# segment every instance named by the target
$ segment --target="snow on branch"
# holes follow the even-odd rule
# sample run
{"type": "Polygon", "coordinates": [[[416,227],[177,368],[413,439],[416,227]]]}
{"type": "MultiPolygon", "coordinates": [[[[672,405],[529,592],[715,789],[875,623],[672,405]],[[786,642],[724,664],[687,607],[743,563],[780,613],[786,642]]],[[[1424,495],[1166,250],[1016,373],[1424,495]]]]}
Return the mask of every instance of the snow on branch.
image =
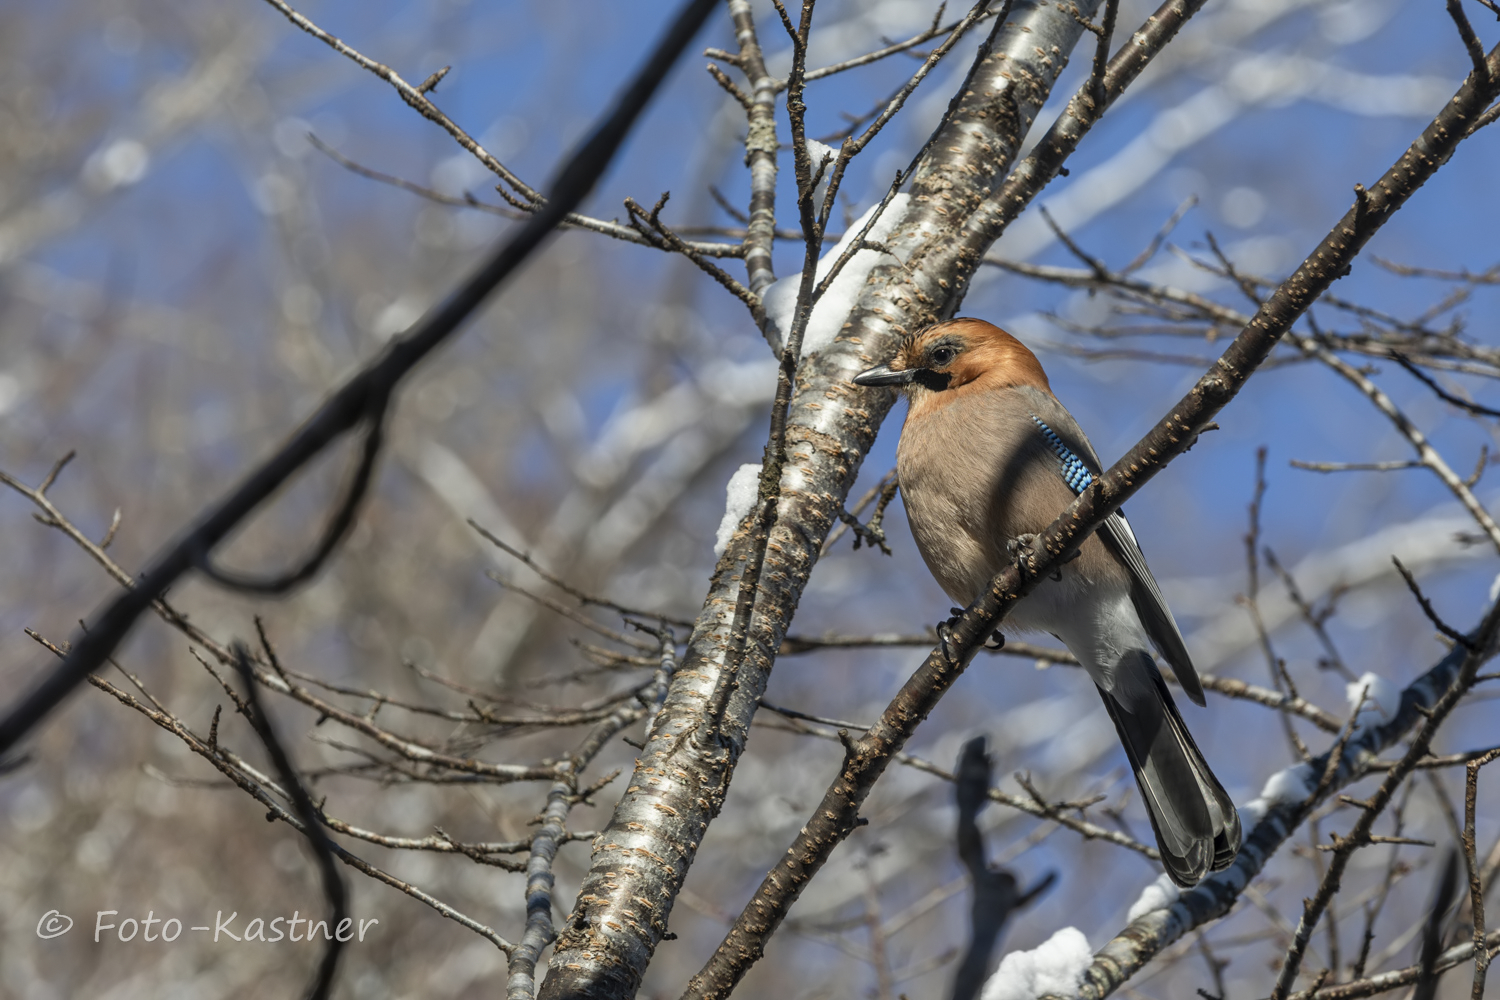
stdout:
{"type": "MultiPolygon", "coordinates": [[[[855,253],[814,306],[803,339],[802,356],[819,351],[831,344],[850,316],[870,273],[876,265],[895,259],[888,253],[866,248],[855,253]]],[[[778,354],[792,324],[801,278],[800,271],[778,280],[767,289],[763,299],[769,321],[776,329],[775,338],[778,354]]],[[[910,200],[909,194],[901,193],[893,197],[885,211],[876,219],[862,241],[867,244],[882,244],[905,216],[910,200]]],[[[820,258],[816,274],[820,282],[863,231],[881,205],[877,204],[867,211],[849,227],[840,242],[820,258]]]]}
{"type": "Polygon", "coordinates": [[[1071,993],[1078,988],[1093,958],[1087,938],[1075,927],[1067,927],[1058,931],[1038,947],[1029,951],[1012,952],[1004,956],[997,970],[986,984],[980,1000],[1034,1000],[1049,993],[1062,992],[1071,993]]]}

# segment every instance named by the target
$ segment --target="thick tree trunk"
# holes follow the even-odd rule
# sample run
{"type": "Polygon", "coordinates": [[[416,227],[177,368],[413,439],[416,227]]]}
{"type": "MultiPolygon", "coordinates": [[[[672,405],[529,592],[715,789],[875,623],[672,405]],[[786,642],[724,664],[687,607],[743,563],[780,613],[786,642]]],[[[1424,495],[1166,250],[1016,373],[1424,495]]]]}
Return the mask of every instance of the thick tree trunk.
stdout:
{"type": "Polygon", "coordinates": [[[780,501],[747,644],[723,718],[717,726],[702,712],[732,652],[729,635],[750,533],[738,532],[720,563],[656,726],[609,825],[594,843],[591,869],[559,939],[540,996],[546,1000],[569,997],[620,998],[632,996],[666,927],[670,910],[709,824],[718,813],[779,648],[825,537],[893,400],[892,393],[853,387],[850,375],[890,356],[901,336],[951,316],[984,252],[999,234],[985,211],[1080,36],[1098,0],[1067,4],[1018,0],[984,45],[913,178],[909,211],[886,244],[903,264],[876,268],[838,341],[802,364],[789,418],[788,451],[780,501]]]}

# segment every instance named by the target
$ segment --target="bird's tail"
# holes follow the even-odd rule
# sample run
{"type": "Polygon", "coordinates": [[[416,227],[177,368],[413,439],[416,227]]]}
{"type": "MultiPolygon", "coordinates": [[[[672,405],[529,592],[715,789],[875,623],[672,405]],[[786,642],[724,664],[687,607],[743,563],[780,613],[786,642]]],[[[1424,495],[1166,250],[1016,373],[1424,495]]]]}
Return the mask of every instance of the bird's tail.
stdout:
{"type": "Polygon", "coordinates": [[[1177,885],[1191,888],[1209,872],[1229,867],[1241,845],[1241,825],[1236,809],[1197,748],[1148,652],[1135,652],[1147,661],[1142,672],[1129,671],[1135,677],[1149,676],[1153,682],[1117,696],[1100,688],[1101,695],[1129,758],[1154,830],[1165,869],[1177,885]]]}

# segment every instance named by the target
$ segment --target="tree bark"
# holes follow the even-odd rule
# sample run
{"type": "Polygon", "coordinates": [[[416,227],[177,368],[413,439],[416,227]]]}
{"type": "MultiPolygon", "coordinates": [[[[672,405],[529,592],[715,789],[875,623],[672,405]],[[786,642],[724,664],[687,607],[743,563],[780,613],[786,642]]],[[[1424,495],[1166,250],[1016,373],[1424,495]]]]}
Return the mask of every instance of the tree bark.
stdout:
{"type": "Polygon", "coordinates": [[[838,341],[801,365],[789,419],[781,498],[765,561],[745,655],[738,665],[728,664],[729,633],[749,536],[743,525],[722,558],[652,736],[606,829],[595,842],[590,872],[556,946],[540,996],[545,1000],[568,997],[619,998],[632,996],[666,928],[669,913],[703,836],[722,804],[772,664],[825,538],[895,397],[888,391],[855,388],[849,377],[892,354],[900,337],[954,314],[970,277],[1000,230],[978,223],[1080,36],[1098,0],[1060,6],[1038,0],[1018,0],[990,34],[913,175],[910,209],[886,243],[901,264],[876,268],[838,341]],[[725,669],[735,669],[735,687],[721,721],[705,719],[703,707],[725,669]]]}

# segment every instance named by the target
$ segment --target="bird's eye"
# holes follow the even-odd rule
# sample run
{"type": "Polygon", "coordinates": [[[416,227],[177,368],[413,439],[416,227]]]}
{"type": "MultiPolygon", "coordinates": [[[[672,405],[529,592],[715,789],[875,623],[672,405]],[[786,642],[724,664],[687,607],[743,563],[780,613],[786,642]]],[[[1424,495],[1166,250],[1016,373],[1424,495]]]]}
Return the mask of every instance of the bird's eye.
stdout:
{"type": "Polygon", "coordinates": [[[938,365],[945,365],[952,361],[956,355],[956,351],[952,347],[938,347],[932,352],[931,357],[933,362],[938,365]]]}

